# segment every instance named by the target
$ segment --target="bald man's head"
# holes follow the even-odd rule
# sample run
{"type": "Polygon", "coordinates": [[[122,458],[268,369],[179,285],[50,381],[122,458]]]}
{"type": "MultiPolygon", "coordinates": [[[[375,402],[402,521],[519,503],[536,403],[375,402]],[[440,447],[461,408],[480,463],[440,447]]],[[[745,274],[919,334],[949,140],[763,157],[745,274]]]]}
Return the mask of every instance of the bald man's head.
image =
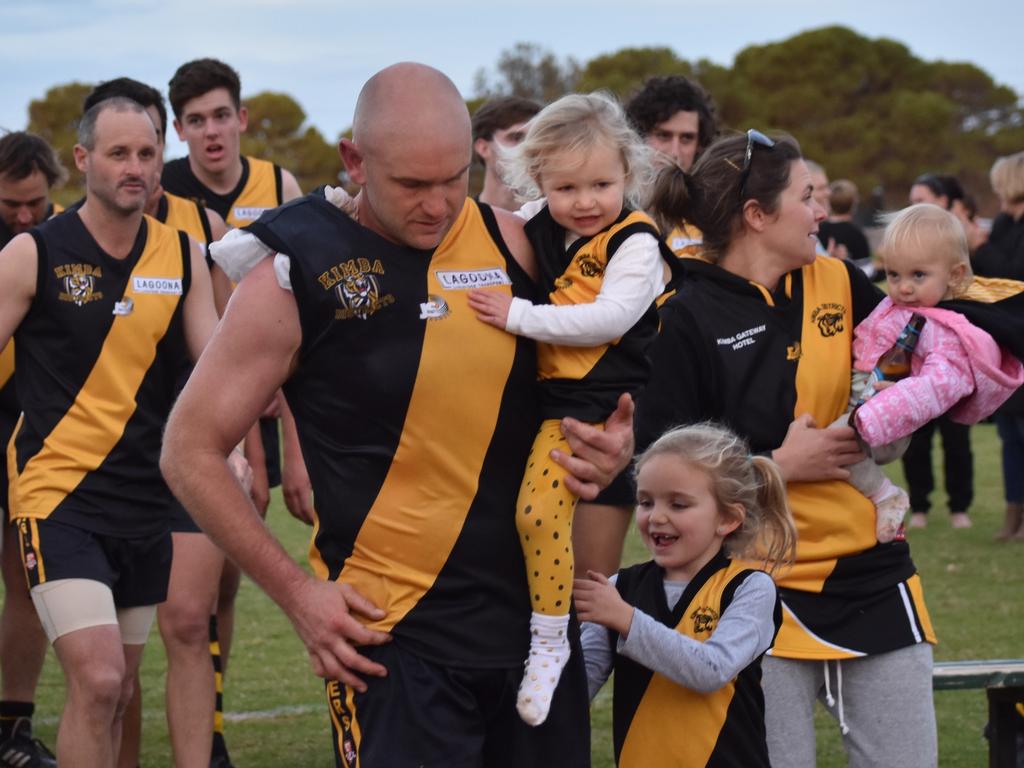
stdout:
{"type": "Polygon", "coordinates": [[[471,121],[465,103],[451,80],[436,69],[417,63],[400,63],[380,71],[365,84],[358,98],[351,141],[342,139],[340,150],[351,179],[362,187],[358,200],[360,222],[393,241],[420,249],[432,249],[440,243],[462,209],[468,190],[468,174],[471,158],[471,121]]]}
{"type": "Polygon", "coordinates": [[[388,67],[371,77],[364,86],[358,98],[353,123],[353,139],[358,145],[371,151],[408,138],[412,134],[429,134],[432,139],[458,137],[464,131],[467,148],[471,141],[471,126],[469,114],[463,99],[453,82],[442,72],[426,65],[410,62],[403,62],[388,67]]]}

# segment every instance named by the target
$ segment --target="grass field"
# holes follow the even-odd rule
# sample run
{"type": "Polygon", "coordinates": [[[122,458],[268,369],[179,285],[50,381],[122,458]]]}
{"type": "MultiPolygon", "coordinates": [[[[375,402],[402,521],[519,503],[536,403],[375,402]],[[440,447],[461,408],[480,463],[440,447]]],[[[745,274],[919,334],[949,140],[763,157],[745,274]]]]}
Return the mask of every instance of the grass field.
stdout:
{"type": "MultiPolygon", "coordinates": [[[[935,653],[937,660],[1021,657],[1024,653],[1021,640],[1024,544],[997,544],[991,539],[1002,520],[1002,492],[998,440],[991,424],[974,428],[972,437],[976,461],[976,499],[971,511],[975,524],[972,530],[954,531],[948,526],[944,494],[935,495],[931,526],[911,534],[913,556],[924,581],[927,603],[940,640],[935,653]]],[[[328,768],[334,765],[322,685],[310,672],[304,651],[282,614],[247,580],[240,593],[237,638],[226,687],[227,739],[237,768],[301,767],[328,768]]],[[[935,699],[939,730],[940,766],[952,768],[971,768],[987,764],[987,745],[981,734],[987,718],[983,691],[939,692],[935,699]]],[[[154,632],[143,665],[144,706],[143,767],[154,768],[171,764],[162,697],[165,663],[162,646],[154,632]]],[[[52,746],[64,689],[55,660],[47,662],[37,701],[37,733],[52,746]]],[[[593,713],[593,752],[595,768],[611,767],[609,687],[597,699],[593,713]]],[[[269,523],[296,558],[304,559],[309,529],[292,520],[275,494],[269,523]]],[[[835,722],[821,709],[818,719],[819,767],[846,765],[835,722]]],[[[646,557],[637,538],[632,535],[627,543],[627,558],[631,563],[646,557]]]]}

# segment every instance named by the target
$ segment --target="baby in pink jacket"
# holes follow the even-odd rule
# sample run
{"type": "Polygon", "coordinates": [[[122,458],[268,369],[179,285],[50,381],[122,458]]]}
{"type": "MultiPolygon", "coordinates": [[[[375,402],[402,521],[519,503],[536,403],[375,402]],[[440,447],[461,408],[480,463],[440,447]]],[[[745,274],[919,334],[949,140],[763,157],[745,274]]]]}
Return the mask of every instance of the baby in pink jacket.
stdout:
{"type": "Polygon", "coordinates": [[[887,543],[896,537],[909,504],[905,492],[893,484],[876,464],[876,448],[890,462],[902,452],[883,449],[910,436],[914,431],[944,413],[958,423],[975,424],[995,411],[1024,381],[1024,368],[1018,359],[999,346],[990,334],[968,321],[962,313],[936,305],[949,300],[991,303],[1021,290],[1020,282],[973,278],[963,226],[952,214],[937,206],[919,203],[899,212],[887,226],[881,248],[890,293],[856,329],[853,349],[855,374],[872,371],[881,356],[892,347],[914,313],[927,318],[911,360],[911,375],[882,389],[854,410],[848,419],[865,445],[869,458],[851,467],[851,483],[876,503],[878,541],[887,543]]]}

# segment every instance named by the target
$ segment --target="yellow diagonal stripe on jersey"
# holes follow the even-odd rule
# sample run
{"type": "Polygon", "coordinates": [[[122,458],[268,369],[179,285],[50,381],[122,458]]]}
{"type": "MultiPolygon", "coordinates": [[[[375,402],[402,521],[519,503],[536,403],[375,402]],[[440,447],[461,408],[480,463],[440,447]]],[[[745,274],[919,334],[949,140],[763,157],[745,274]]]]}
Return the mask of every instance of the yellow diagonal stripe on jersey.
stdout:
{"type": "Polygon", "coordinates": [[[17,480],[15,507],[19,516],[46,518],[74,490],[88,473],[99,467],[120,439],[136,408],[136,394],[155,358],[157,346],[166,333],[182,296],[170,294],[135,294],[132,287],[134,276],[183,278],[183,258],[178,232],[147,218],[147,241],[141,257],[127,281],[124,297],[133,299],[131,314],[116,316],[93,367],[68,411],[44,440],[41,450],[27,461],[17,480]]]}
{"type": "Polygon", "coordinates": [[[0,388],[6,385],[13,375],[15,359],[14,350],[14,343],[12,339],[0,352],[0,388]]]}
{"type": "MultiPolygon", "coordinates": [[[[435,272],[480,267],[482,242],[459,243],[460,232],[470,223],[482,230],[478,208],[467,202],[455,225],[435,252],[429,271],[428,292],[445,298],[451,315],[427,323],[419,367],[399,443],[385,481],[363,524],[339,577],[388,614],[385,619],[367,625],[388,632],[417,604],[433,584],[457,540],[477,490],[481,469],[496,426],[504,391],[515,356],[515,338],[478,320],[468,304],[468,291],[444,291],[435,272]],[[451,407],[461,409],[459,440],[437,440],[452,429],[451,407]]],[[[495,264],[504,262],[499,251],[491,244],[495,264]]],[[[492,290],[511,291],[510,285],[492,290]]]]}

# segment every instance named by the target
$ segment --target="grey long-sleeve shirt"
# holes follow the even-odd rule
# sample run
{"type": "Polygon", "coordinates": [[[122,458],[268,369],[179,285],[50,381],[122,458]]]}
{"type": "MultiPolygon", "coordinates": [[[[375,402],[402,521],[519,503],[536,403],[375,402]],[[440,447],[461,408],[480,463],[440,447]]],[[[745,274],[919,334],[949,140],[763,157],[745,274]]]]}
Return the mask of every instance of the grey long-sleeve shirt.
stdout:
{"type": "MultiPolygon", "coordinates": [[[[610,630],[600,625],[587,622],[582,625],[582,645],[587,672],[590,698],[594,698],[613,670],[615,653],[619,653],[687,688],[701,692],[717,691],[769,648],[775,631],[773,616],[776,592],[775,585],[765,572],[753,572],[739,585],[710,638],[702,643],[662,624],[639,609],[635,609],[628,636],[617,637],[613,645],[610,630]]],[[[664,582],[668,606],[674,607],[688,584],[684,582],[664,582]]]]}

